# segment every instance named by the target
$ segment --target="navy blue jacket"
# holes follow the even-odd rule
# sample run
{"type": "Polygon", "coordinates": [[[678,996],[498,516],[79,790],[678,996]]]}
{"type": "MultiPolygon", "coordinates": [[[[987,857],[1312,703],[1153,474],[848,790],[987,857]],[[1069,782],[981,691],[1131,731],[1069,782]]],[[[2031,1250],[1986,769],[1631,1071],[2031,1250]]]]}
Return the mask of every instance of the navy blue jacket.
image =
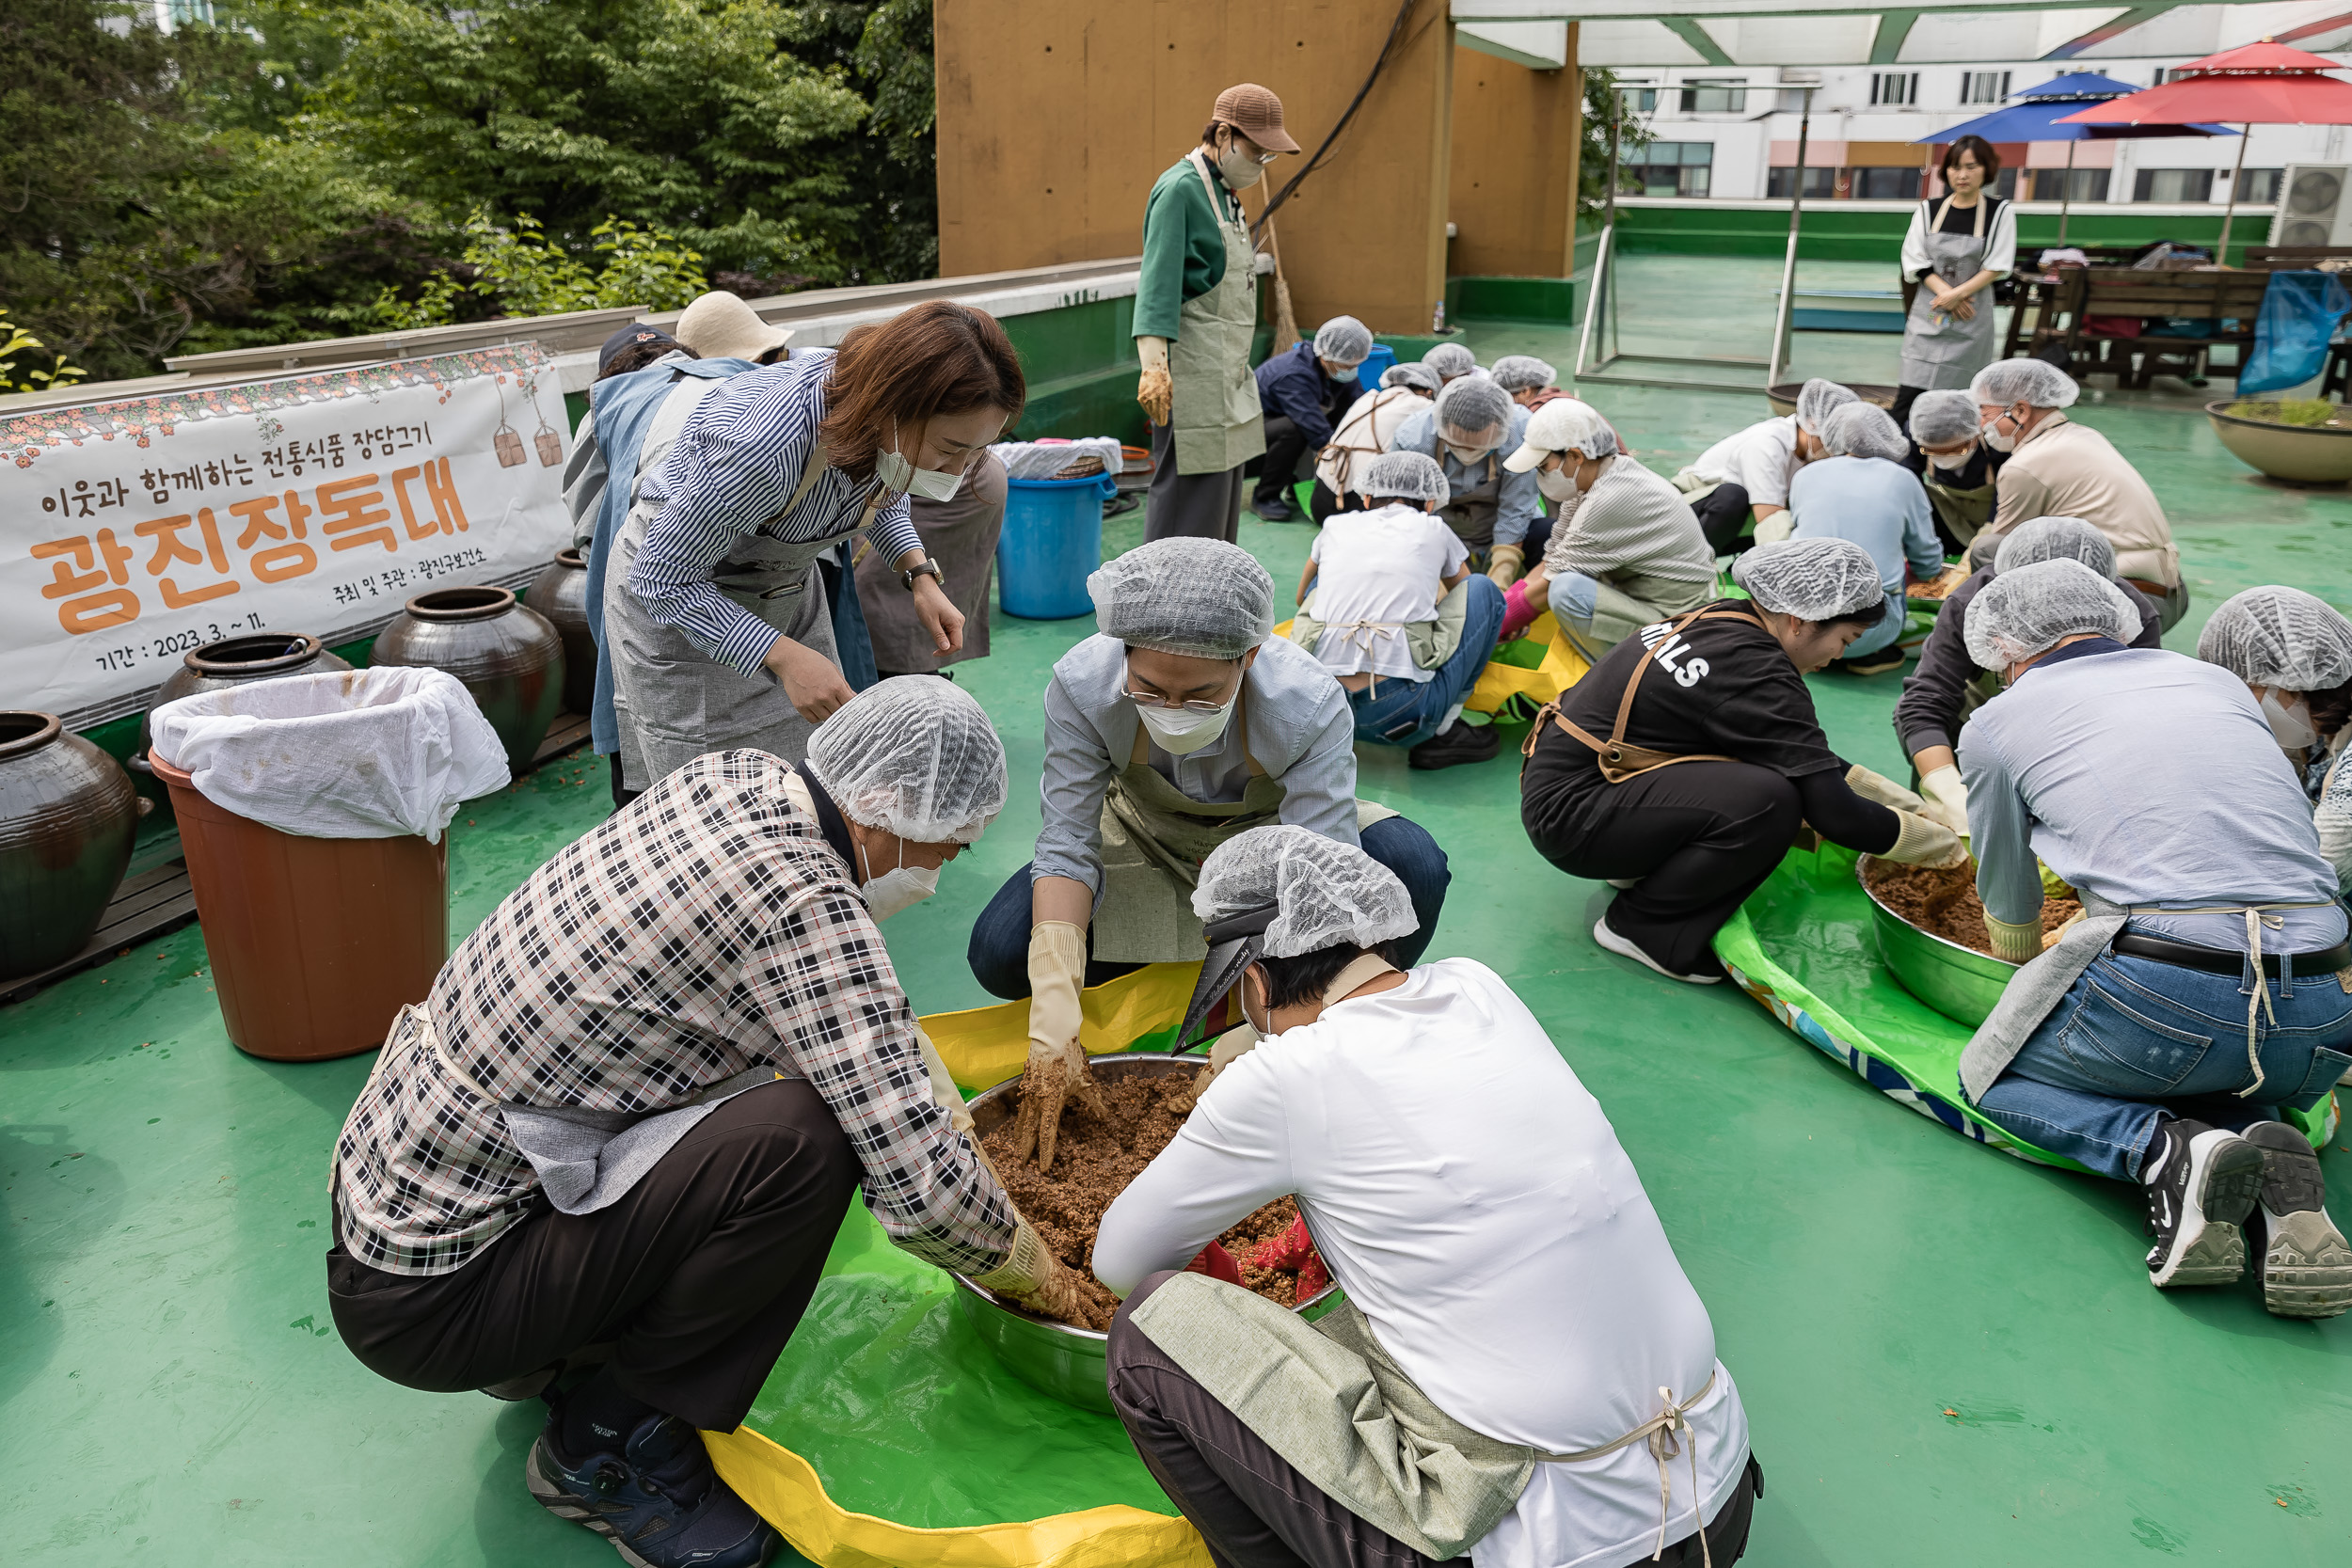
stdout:
{"type": "Polygon", "coordinates": [[[1278,414],[1289,417],[1316,449],[1329,443],[1335,420],[1360,392],[1358,380],[1335,381],[1324,372],[1311,340],[1303,340],[1289,350],[1267,359],[1255,370],[1260,398],[1268,418],[1278,414]]]}

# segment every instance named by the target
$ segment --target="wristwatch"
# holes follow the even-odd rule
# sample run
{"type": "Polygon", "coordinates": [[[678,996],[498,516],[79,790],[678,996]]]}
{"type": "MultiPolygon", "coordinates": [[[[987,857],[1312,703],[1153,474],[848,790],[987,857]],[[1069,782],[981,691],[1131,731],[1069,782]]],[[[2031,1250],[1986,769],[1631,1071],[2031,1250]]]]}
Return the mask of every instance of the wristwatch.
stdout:
{"type": "Polygon", "coordinates": [[[944,573],[935,561],[927,558],[913,566],[899,572],[903,587],[907,592],[913,593],[917,577],[930,576],[944,591],[945,583],[944,573]]]}

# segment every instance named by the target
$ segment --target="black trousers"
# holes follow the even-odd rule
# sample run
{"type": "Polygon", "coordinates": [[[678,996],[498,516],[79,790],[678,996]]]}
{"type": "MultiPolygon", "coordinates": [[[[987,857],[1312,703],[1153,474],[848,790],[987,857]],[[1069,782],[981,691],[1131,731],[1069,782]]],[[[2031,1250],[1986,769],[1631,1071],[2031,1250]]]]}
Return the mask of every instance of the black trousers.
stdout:
{"type": "Polygon", "coordinates": [[[1256,479],[1252,500],[1290,497],[1293,483],[1311,475],[1312,453],[1319,450],[1301,428],[1286,415],[1273,414],[1264,419],[1264,433],[1267,448],[1263,455],[1247,467],[1256,479]]]}
{"type": "MultiPolygon", "coordinates": [[[[1109,1386],[1115,1408],[1146,1466],[1201,1535],[1217,1568],[1422,1568],[1433,1560],[1359,1517],[1316,1486],[1216,1401],[1130,1322],[1133,1308],[1173,1274],[1162,1273],[1149,1277],[1116,1315],[1109,1340],[1109,1386]]],[[[1751,1459],[1746,1483],[1740,1485],[1706,1529],[1707,1548],[1718,1568],[1729,1568],[1744,1551],[1761,1475],[1751,1459]]],[[[1702,1562],[1699,1533],[1667,1545],[1661,1562],[1678,1568],[1702,1562]]],[[[1626,1566],[1653,1560],[1643,1551],[1626,1566]]]]}
{"type": "Polygon", "coordinates": [[[1242,466],[1212,473],[1186,475],[1178,473],[1171,425],[1151,426],[1151,449],[1155,467],[1147,490],[1146,542],[1170,537],[1206,537],[1235,543],[1246,482],[1242,466]]]}
{"type": "Polygon", "coordinates": [[[810,1084],[789,1080],[761,1085],[724,1102],[698,1123],[628,1193],[608,1208],[578,1216],[546,1209],[510,1228],[457,1272],[418,1278],[376,1271],[348,1255],[340,1243],[327,1254],[331,1309],[338,1330],[357,1359],[389,1381],[426,1391],[458,1392],[519,1378],[593,1344],[615,1342],[612,1370],[624,1392],[704,1429],[728,1432],[739,1424],[808,1304],[859,1176],[849,1141],[810,1084]]]}
{"type": "Polygon", "coordinates": [[[1797,790],[1784,775],[1739,762],[1687,762],[1655,769],[1615,785],[1599,781],[1581,744],[1555,729],[1546,729],[1522,777],[1522,821],[1536,850],[1570,876],[1597,880],[1641,879],[1617,895],[1603,917],[1611,927],[1677,975],[1721,973],[1709,948],[1714,935],[1779,863],[1793,843],[1803,816],[1797,790]]]}
{"type": "Polygon", "coordinates": [[[1743,485],[1726,482],[1692,504],[1708,542],[1717,555],[1734,553],[1740,539],[1752,533],[1751,500],[1743,485]]]}

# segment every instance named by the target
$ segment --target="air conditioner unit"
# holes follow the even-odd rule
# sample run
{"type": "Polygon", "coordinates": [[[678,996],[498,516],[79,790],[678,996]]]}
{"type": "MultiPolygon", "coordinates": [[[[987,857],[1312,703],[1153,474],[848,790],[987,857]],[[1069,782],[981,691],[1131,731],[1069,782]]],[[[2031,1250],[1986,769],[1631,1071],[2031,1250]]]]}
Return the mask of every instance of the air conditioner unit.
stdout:
{"type": "Polygon", "coordinates": [[[2272,222],[2268,243],[2273,245],[2352,245],[2352,166],[2288,164],[2283,172],[2280,198],[2272,222]]]}

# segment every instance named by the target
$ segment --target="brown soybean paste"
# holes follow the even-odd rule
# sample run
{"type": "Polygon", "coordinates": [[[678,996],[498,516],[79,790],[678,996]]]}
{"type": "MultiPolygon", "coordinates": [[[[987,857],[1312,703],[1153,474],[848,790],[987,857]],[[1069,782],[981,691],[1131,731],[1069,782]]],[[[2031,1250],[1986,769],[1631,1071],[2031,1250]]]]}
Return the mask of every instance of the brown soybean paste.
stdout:
{"type": "MultiPolygon", "coordinates": [[[[1131,1076],[1101,1083],[1111,1115],[1101,1118],[1072,1100],[1063,1113],[1052,1172],[1041,1176],[1030,1164],[1011,1158],[1014,1117],[1009,1116],[980,1142],[1016,1207],[1062,1262],[1084,1276],[1091,1289],[1077,1326],[1106,1330],[1118,1302],[1090,1274],[1090,1259],[1101,1218],[1118,1196],[1175,1136],[1191,1106],[1192,1080],[1188,1074],[1159,1077],[1131,1076]]],[[[1253,1212],[1218,1239],[1238,1264],[1248,1288],[1286,1307],[1295,1304],[1295,1274],[1252,1266],[1248,1254],[1289,1227],[1298,1215],[1294,1200],[1286,1196],[1253,1212]]]]}
{"type": "MultiPolygon", "coordinates": [[[[1974,864],[1946,870],[1882,863],[1874,863],[1869,874],[1869,887],[1891,911],[1916,927],[1985,955],[1993,957],[1984,923],[1984,911],[1976,890],[1974,864]]],[[[2045,936],[2079,911],[2080,905],[2074,899],[2045,898],[2041,916],[2045,936]]]]}

